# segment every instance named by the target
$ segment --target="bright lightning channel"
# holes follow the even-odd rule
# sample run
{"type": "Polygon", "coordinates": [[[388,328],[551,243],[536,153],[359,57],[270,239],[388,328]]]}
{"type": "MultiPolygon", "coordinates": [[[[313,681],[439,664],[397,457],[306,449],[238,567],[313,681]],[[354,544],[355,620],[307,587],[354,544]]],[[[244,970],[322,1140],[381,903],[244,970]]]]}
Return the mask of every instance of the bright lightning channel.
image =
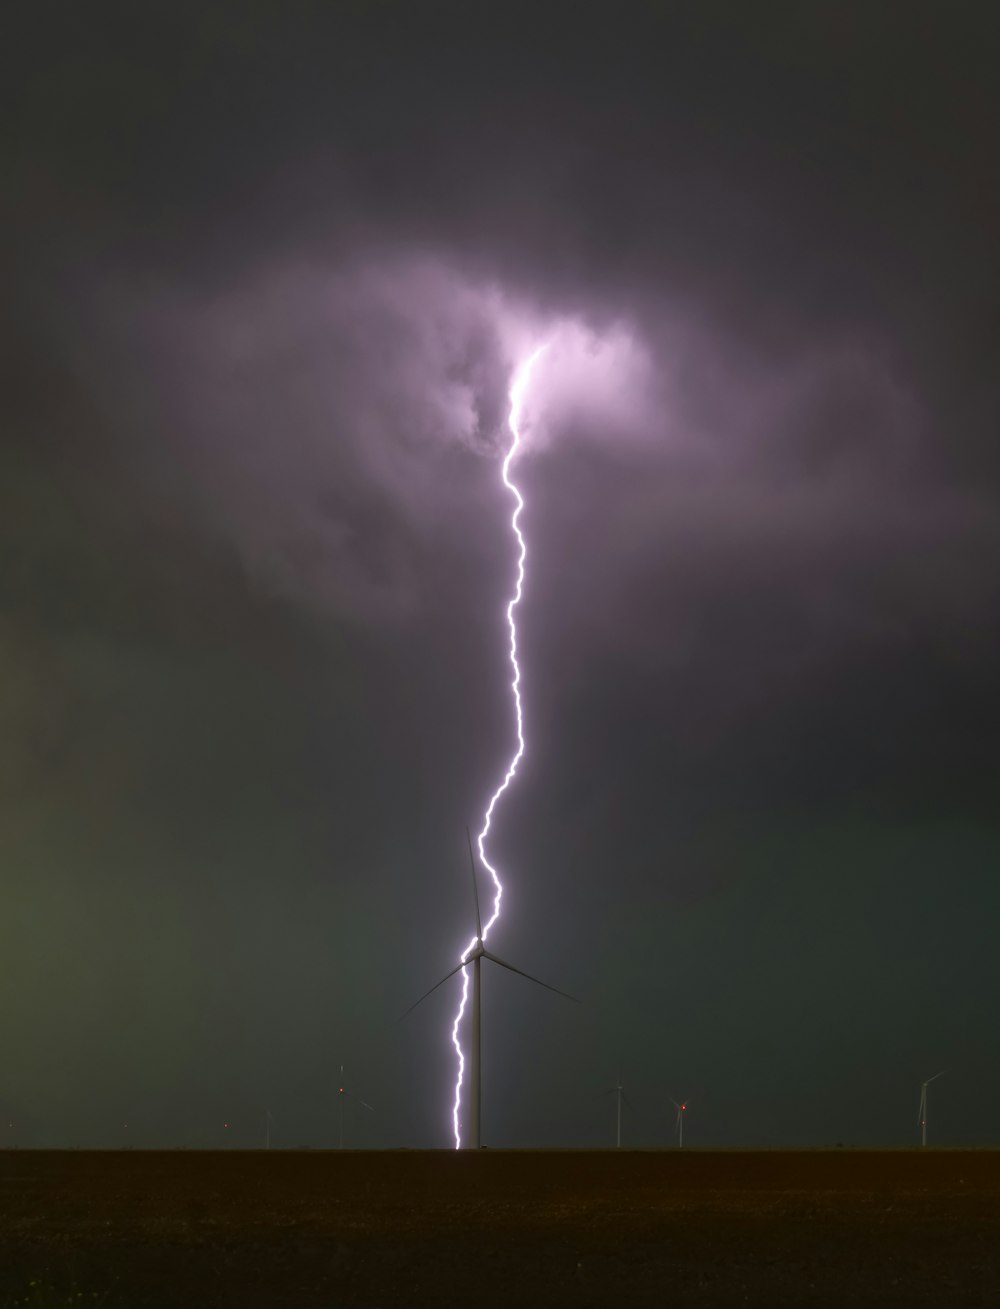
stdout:
{"type": "MultiPolygon", "coordinates": [[[[510,387],[508,423],[511,439],[502,467],[502,481],[516,503],[510,522],[518,550],[515,590],[505,609],[510,635],[509,656],[513,674],[511,683],[515,712],[517,747],[504,776],[489,800],[477,841],[480,859],[493,881],[495,894],[492,916],[483,925],[482,936],[484,941],[500,914],[503,889],[498,873],[486,856],[484,843],[491,826],[495,806],[512,781],[525,749],[520,689],[521,673],[517,658],[517,634],[514,612],[521,600],[525,575],[526,543],[519,526],[519,518],[524,506],[522,495],[510,476],[510,470],[521,444],[521,422],[524,401],[533,369],[548,346],[542,344],[516,370],[510,387]]],[[[452,1027],[451,1037],[458,1063],[452,1119],[456,1150],[461,1147],[460,1108],[466,1059],[458,1036],[467,1005],[471,975],[468,968],[462,970],[462,990],[460,1003],[452,1027]]],[[[463,963],[477,943],[474,937],[460,957],[463,963]]]]}

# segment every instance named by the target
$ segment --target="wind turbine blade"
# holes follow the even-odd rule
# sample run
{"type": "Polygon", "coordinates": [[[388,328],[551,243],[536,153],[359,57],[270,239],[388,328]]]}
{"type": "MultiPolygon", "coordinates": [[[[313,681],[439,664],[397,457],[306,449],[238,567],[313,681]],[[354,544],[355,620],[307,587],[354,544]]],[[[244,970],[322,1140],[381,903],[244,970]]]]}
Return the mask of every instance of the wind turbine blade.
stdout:
{"type": "Polygon", "coordinates": [[[357,1103],[363,1107],[367,1110],[374,1112],[374,1110],[372,1106],[358,1097],[352,1097],[356,1099],[357,1103]]]}
{"type": "Polygon", "coordinates": [[[943,1070],[936,1074],[931,1078],[927,1079],[927,1081],[923,1084],[926,1086],[940,1077],[945,1075],[943,1070]]]}
{"type": "Polygon", "coordinates": [[[482,941],[482,929],[480,908],[476,875],[476,868],[470,831],[467,825],[467,838],[470,857],[470,864],[474,896],[477,939],[482,941]]]}
{"type": "Polygon", "coordinates": [[[397,1021],[400,1021],[407,1016],[436,990],[457,973],[467,966],[467,961],[459,964],[451,970],[407,1009],[400,1017],[397,1021]]]}
{"type": "Polygon", "coordinates": [[[511,965],[490,952],[483,950],[483,957],[500,966],[531,981],[536,984],[576,1003],[582,1003],[578,998],[558,989],[511,965]]]}

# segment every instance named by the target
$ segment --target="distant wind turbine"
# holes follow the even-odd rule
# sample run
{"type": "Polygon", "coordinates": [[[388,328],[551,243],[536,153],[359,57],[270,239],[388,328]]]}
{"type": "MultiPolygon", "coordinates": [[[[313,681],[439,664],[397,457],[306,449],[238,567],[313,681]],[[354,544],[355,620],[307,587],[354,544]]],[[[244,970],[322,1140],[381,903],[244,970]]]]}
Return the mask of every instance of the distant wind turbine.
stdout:
{"type": "Polygon", "coordinates": [[[373,1107],[359,1097],[347,1091],[344,1082],[344,1066],[340,1065],[340,1082],[338,1088],[338,1133],[339,1147],[342,1151],[344,1144],[344,1099],[351,1099],[367,1111],[374,1112],[373,1107]]]}
{"type": "Polygon", "coordinates": [[[927,1107],[928,1101],[927,1088],[934,1081],[944,1075],[943,1071],[922,1082],[918,1114],[918,1120],[921,1130],[921,1147],[927,1147],[927,1107]]]}
{"type": "Polygon", "coordinates": [[[615,1094],[616,1098],[616,1148],[621,1148],[621,1139],[622,1105],[629,1102],[624,1090],[620,1072],[619,1073],[617,1079],[616,1085],[608,1090],[605,1094],[615,1094]]]}
{"type": "Polygon", "coordinates": [[[476,875],[475,859],[472,848],[471,836],[467,830],[474,897],[476,938],[461,963],[452,969],[401,1015],[405,1017],[455,974],[471,966],[473,970],[471,1011],[472,1017],[472,1032],[469,1050],[470,1078],[468,1149],[479,1149],[481,1144],[482,1078],[481,962],[487,960],[569,1000],[579,1003],[578,999],[545,983],[508,963],[486,949],[484,944],[476,875]]]}
{"type": "Polygon", "coordinates": [[[683,1138],[684,1116],[687,1106],[686,1102],[679,1102],[671,1100],[677,1111],[675,1127],[676,1127],[678,1148],[683,1148],[683,1138]]]}
{"type": "Polygon", "coordinates": [[[270,1110],[265,1110],[265,1149],[270,1149],[270,1131],[273,1120],[270,1110]]]}

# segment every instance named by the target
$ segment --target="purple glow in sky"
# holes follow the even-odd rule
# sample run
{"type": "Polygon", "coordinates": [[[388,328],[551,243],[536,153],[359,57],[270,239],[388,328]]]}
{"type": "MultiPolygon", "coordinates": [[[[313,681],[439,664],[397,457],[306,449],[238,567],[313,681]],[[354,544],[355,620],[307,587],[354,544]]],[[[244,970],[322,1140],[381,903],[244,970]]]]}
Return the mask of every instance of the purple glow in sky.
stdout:
{"type": "MultiPolygon", "coordinates": [[[[482,928],[484,941],[500,914],[503,890],[498,873],[487,857],[484,842],[489,832],[496,804],[513,779],[525,748],[520,688],[521,674],[517,658],[517,635],[514,611],[522,597],[527,549],[518,521],[524,506],[523,497],[510,475],[511,466],[520,448],[524,398],[535,366],[548,346],[542,344],[516,370],[509,392],[510,406],[508,421],[511,439],[502,467],[502,480],[516,502],[510,524],[518,546],[516,585],[506,608],[506,614],[510,635],[510,660],[513,672],[511,685],[515,710],[517,747],[503,778],[488,802],[477,841],[480,859],[492,878],[495,890],[493,912],[482,928]]],[[[461,1095],[465,1062],[459,1034],[468,999],[469,970],[462,971],[462,991],[459,1007],[453,1023],[451,1036],[458,1062],[452,1118],[456,1149],[461,1148],[461,1095]]],[[[464,960],[477,943],[474,937],[460,957],[464,960]]]]}
{"type": "MultiPolygon", "coordinates": [[[[459,991],[396,1029],[432,955],[462,974],[469,922],[454,900],[455,828],[490,826],[481,843],[505,892],[488,940],[597,999],[572,1018],[525,999],[489,1009],[490,1145],[600,1146],[603,1119],[574,1089],[623,1058],[636,1085],[685,1087],[717,1144],[911,1140],[891,1095],[845,1106],[841,1082],[916,1086],[938,1067],[971,1067],[954,1124],[970,1143],[992,1140],[1000,1055],[986,1039],[1000,993],[990,929],[999,911],[996,739],[1000,739],[1000,369],[996,38],[982,6],[926,5],[902,28],[890,5],[693,5],[622,5],[612,33],[600,6],[428,6],[223,4],[122,7],[101,22],[88,6],[18,5],[6,207],[0,458],[0,861],[4,884],[1,1113],[23,1145],[115,1146],[124,1121],[152,1147],[201,1143],[202,1123],[236,1122],[238,1087],[249,1087],[308,1142],[329,1143],[329,1090],[341,1058],[364,1072],[385,1146],[445,1145],[453,1100],[464,1146],[471,1143],[471,1059],[456,1097],[453,1058],[471,1055],[474,985],[449,1048],[459,991]],[[517,604],[517,489],[527,569],[517,604]],[[901,1023],[900,977],[925,1022],[901,1023]],[[795,1048],[806,1083],[772,1054],[795,1048]],[[701,1004],[670,1009],[680,981],[701,1004]],[[670,1010],[670,1042],[646,1039],[670,1010]],[[513,728],[520,690],[525,754],[513,728]]],[[[672,1139],[666,1112],[640,1129],[649,1146],[672,1139]]]]}

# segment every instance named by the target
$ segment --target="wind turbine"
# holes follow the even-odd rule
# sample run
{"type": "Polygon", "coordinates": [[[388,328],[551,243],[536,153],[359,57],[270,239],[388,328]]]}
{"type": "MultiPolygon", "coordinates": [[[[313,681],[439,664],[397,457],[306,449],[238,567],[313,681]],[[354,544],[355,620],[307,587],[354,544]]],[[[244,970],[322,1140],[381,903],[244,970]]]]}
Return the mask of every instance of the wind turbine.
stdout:
{"type": "Polygon", "coordinates": [[[473,970],[471,1014],[472,1018],[472,1032],[470,1052],[469,1121],[468,1144],[466,1148],[477,1149],[481,1146],[482,1072],[481,963],[485,959],[540,986],[577,1003],[577,998],[557,989],[508,963],[486,949],[484,944],[474,856],[470,834],[467,830],[474,899],[476,937],[472,946],[456,967],[452,969],[403,1013],[404,1018],[454,975],[471,965],[473,970]]]}
{"type": "Polygon", "coordinates": [[[270,1133],[271,1125],[273,1121],[273,1117],[269,1109],[265,1109],[265,1149],[270,1149],[270,1133]]]}
{"type": "Polygon", "coordinates": [[[945,1073],[943,1071],[922,1082],[918,1114],[918,1120],[921,1130],[921,1147],[927,1147],[927,1104],[928,1100],[927,1087],[945,1073]]]}
{"type": "Polygon", "coordinates": [[[683,1134],[684,1116],[687,1106],[686,1102],[679,1103],[675,1100],[671,1100],[677,1110],[676,1122],[675,1124],[678,1140],[678,1148],[683,1148],[683,1134]]]}
{"type": "Polygon", "coordinates": [[[621,1148],[621,1134],[622,1106],[623,1102],[628,1103],[628,1099],[624,1092],[623,1086],[620,1071],[617,1078],[616,1086],[608,1089],[607,1094],[616,1094],[616,1148],[621,1148]]]}
{"type": "Polygon", "coordinates": [[[340,1082],[338,1086],[338,1104],[339,1150],[344,1148],[344,1126],[343,1115],[345,1099],[351,1099],[368,1111],[374,1112],[373,1107],[369,1104],[346,1090],[344,1083],[344,1066],[340,1065],[340,1082]]]}

